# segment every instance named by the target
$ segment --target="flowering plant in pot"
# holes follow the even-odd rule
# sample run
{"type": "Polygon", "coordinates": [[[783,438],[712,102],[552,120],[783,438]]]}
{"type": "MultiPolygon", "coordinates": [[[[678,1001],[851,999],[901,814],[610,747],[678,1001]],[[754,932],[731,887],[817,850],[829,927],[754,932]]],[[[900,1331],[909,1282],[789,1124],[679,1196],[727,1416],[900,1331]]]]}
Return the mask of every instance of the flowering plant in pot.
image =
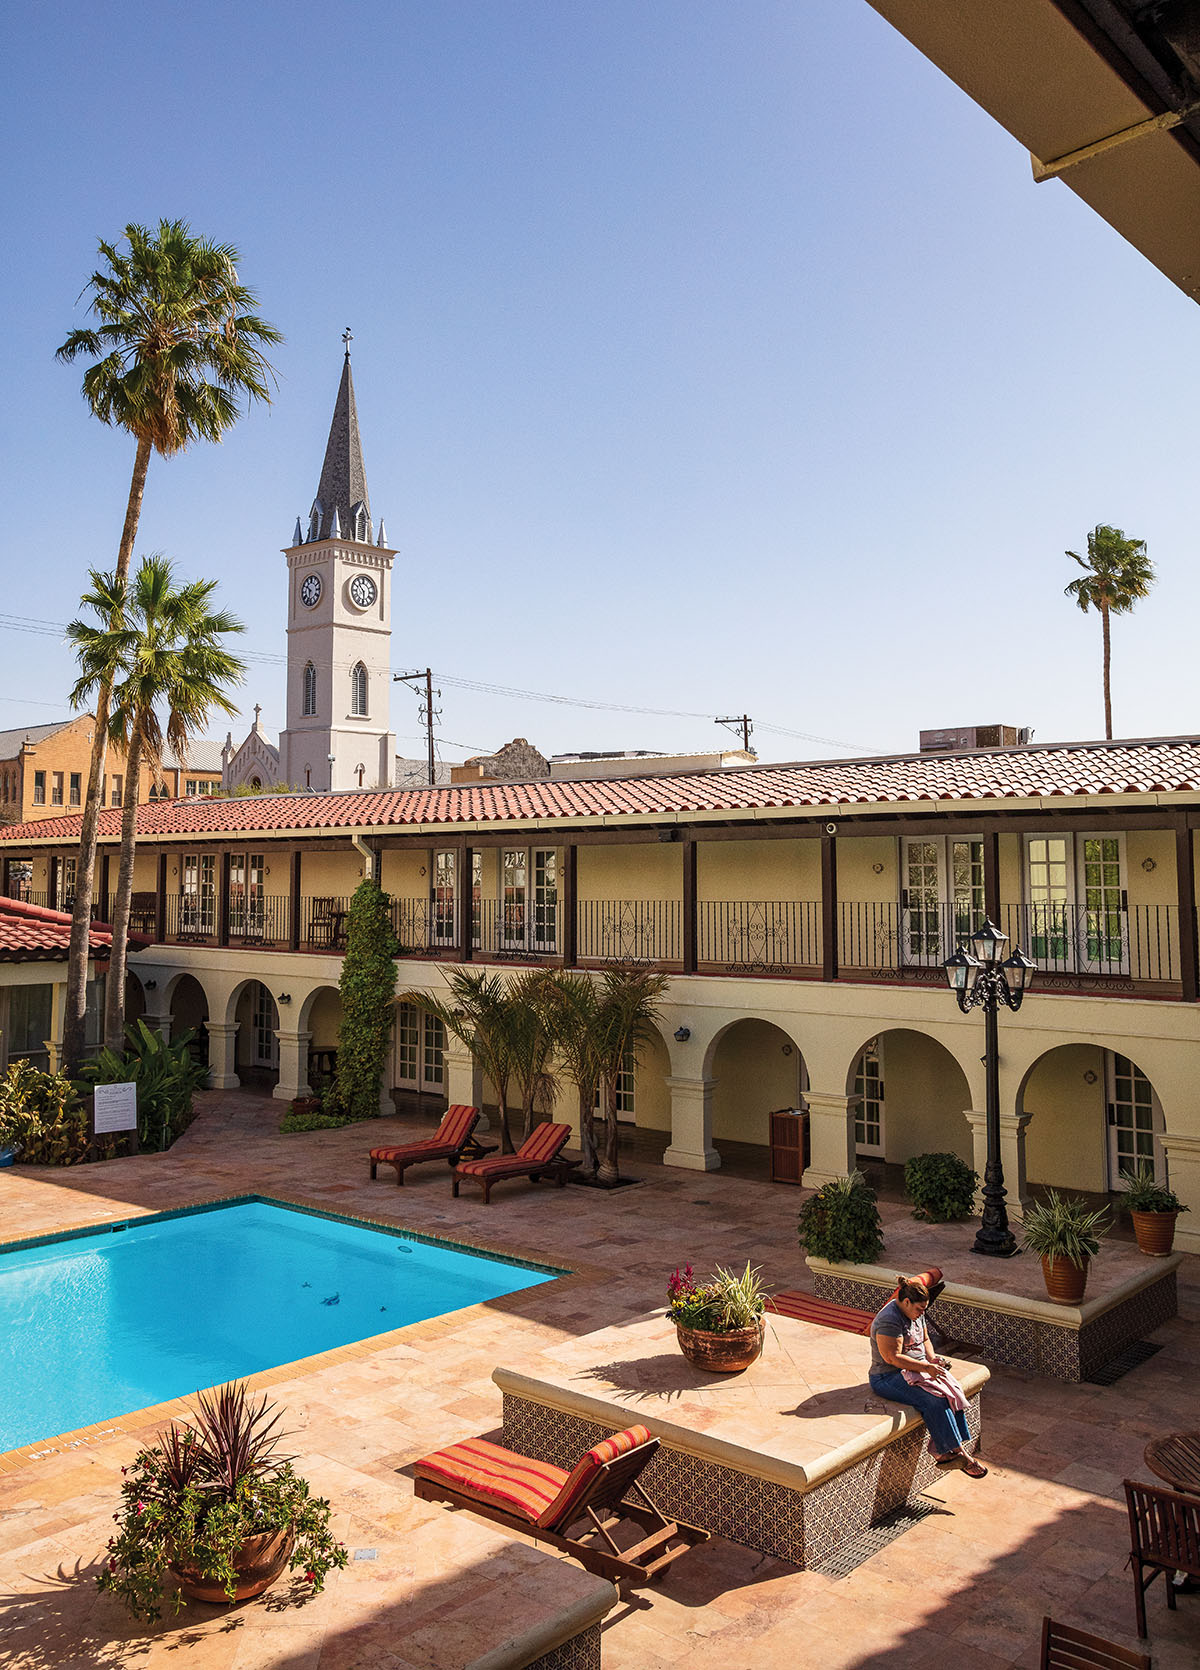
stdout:
{"type": "Polygon", "coordinates": [[[1170,1189],[1156,1182],[1152,1168],[1142,1165],[1135,1171],[1121,1170],[1119,1175],[1126,1188],[1120,1207],[1130,1214],[1139,1250],[1151,1256],[1167,1256],[1172,1250],[1177,1215],[1190,1210],[1170,1189]]]}
{"type": "Polygon", "coordinates": [[[160,1434],[160,1444],[140,1452],[124,1473],[117,1535],[109,1540],[105,1566],[97,1578],[97,1587],[122,1601],[136,1619],[158,1620],[166,1603],[177,1613],[186,1597],[218,1604],[245,1599],[262,1592],[289,1566],[318,1593],[328,1572],[347,1565],[347,1549],[331,1536],[329,1502],[312,1496],[307,1482],[295,1472],[290,1459],[277,1455],[279,1415],[266,1398],[250,1399],[242,1382],[199,1395],[194,1425],[173,1425],[160,1434]]]}
{"type": "Polygon", "coordinates": [[[1083,1197],[1063,1195],[1050,1188],[1043,1199],[1026,1207],[1022,1228],[1022,1248],[1040,1257],[1048,1296],[1052,1302],[1075,1305],[1081,1302],[1086,1286],[1090,1258],[1098,1254],[1101,1235],[1109,1228],[1105,1209],[1091,1210],[1083,1197]]]}
{"type": "Polygon", "coordinates": [[[674,1272],[668,1281],[668,1317],[674,1322],[681,1351],[694,1366],[720,1372],[740,1372],[758,1358],[763,1346],[766,1291],[757,1271],[748,1264],[740,1276],[719,1266],[705,1283],[697,1283],[691,1264],[674,1272]]]}

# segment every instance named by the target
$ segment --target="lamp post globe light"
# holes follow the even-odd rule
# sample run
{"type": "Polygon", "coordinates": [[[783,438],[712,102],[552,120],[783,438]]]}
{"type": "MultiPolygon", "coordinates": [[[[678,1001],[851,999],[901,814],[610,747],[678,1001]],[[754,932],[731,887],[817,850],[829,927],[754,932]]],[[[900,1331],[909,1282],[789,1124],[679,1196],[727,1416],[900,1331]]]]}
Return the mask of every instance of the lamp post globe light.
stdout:
{"type": "Polygon", "coordinates": [[[987,1154],[984,1177],[982,1221],[972,1251],[988,1256],[1009,1257],[1019,1250],[1008,1223],[1000,1148],[997,1015],[1001,1003],[1014,1012],[1019,1009],[1037,965],[1017,948],[1003,963],[1000,958],[1008,938],[988,919],[970,937],[974,955],[960,946],[943,964],[948,983],[964,1015],[977,1006],[983,1009],[985,1021],[986,1137],[987,1154]]]}

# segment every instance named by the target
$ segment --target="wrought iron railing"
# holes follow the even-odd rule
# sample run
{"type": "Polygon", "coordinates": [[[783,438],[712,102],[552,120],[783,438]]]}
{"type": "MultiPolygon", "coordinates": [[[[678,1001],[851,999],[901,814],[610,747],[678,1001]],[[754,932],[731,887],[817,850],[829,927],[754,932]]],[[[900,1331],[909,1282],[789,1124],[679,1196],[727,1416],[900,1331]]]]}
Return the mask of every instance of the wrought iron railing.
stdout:
{"type": "Polygon", "coordinates": [[[284,896],[273,895],[245,898],[240,894],[230,897],[228,909],[228,933],[230,946],[260,945],[274,948],[288,945],[290,941],[290,899],[284,896]]]}
{"type": "Polygon", "coordinates": [[[668,963],[680,961],[682,956],[682,906],[678,900],[585,900],[578,903],[577,948],[580,959],[590,961],[668,963]]]}
{"type": "Polygon", "coordinates": [[[300,948],[307,951],[336,953],[344,951],[346,940],[346,925],[350,903],[350,896],[331,896],[321,895],[301,898],[300,934],[300,948]]]}
{"type": "Polygon", "coordinates": [[[697,960],[703,964],[717,964],[732,972],[819,965],[821,958],[821,908],[818,901],[700,901],[698,905],[697,934],[697,960]]]}
{"type": "Polygon", "coordinates": [[[166,901],[166,936],[169,941],[179,943],[216,944],[218,939],[218,901],[215,893],[200,895],[168,894],[166,901]]]}

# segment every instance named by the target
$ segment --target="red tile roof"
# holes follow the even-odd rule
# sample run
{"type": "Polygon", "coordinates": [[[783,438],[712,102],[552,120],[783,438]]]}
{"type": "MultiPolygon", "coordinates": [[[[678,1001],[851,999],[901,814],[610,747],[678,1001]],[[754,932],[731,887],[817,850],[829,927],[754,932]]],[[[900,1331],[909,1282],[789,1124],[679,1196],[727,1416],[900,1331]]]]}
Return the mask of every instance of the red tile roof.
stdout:
{"type": "MultiPolygon", "coordinates": [[[[652,817],[672,821],[695,814],[877,805],[896,802],[967,801],[1137,794],[1200,795],[1200,737],[1123,742],[1027,746],[1014,749],[776,765],[600,780],[505,782],[384,791],[274,795],[220,799],[204,797],[143,805],[138,812],[138,836],[159,837],[468,825],[554,819],[599,820],[652,817]]],[[[81,818],[76,814],[4,829],[0,844],[76,840],[81,818]]],[[[100,836],[108,842],[119,839],[121,810],[109,808],[100,813],[100,836]]]]}
{"type": "MultiPolygon", "coordinates": [[[[69,949],[71,922],[70,914],[14,899],[0,897],[0,961],[62,960],[66,958],[69,949]]],[[[93,923],[90,938],[92,955],[103,955],[111,949],[112,935],[108,925],[93,923]]]]}

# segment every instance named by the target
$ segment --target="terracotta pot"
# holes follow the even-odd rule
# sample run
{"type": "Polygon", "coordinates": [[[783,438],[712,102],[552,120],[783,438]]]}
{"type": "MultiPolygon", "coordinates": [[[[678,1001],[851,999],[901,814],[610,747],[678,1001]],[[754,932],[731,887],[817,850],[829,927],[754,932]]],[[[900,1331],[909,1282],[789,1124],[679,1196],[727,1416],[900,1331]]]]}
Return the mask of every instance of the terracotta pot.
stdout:
{"type": "Polygon", "coordinates": [[[1155,1257],[1166,1257],[1172,1250],[1177,1212],[1145,1212],[1133,1211],[1130,1213],[1138,1247],[1145,1254],[1155,1257]]]}
{"type": "Polygon", "coordinates": [[[290,1112],[295,1115],[307,1115],[321,1112],[321,1098],[316,1096],[311,1097],[297,1098],[293,1099],[290,1106],[290,1112]]]}
{"type": "Polygon", "coordinates": [[[676,1324],[677,1337],[682,1353],[693,1366],[710,1372],[727,1373],[741,1372],[750,1366],[762,1352],[766,1321],[761,1320],[756,1326],[727,1332],[716,1332],[687,1328],[676,1324]]]}
{"type": "Polygon", "coordinates": [[[1046,1256],[1041,1259],[1048,1299],[1052,1302],[1067,1305],[1078,1305],[1083,1299],[1088,1276],[1089,1260],[1080,1266],[1060,1257],[1051,1262],[1046,1256]]]}
{"type": "MultiPolygon", "coordinates": [[[[238,1580],[233,1602],[241,1601],[259,1595],[278,1578],[285,1568],[292,1552],[295,1537],[289,1528],[248,1537],[233,1564],[238,1580]]],[[[181,1565],[171,1568],[185,1596],[191,1599],[218,1605],[233,1604],[225,1589],[205,1576],[194,1566],[181,1565]]]]}

